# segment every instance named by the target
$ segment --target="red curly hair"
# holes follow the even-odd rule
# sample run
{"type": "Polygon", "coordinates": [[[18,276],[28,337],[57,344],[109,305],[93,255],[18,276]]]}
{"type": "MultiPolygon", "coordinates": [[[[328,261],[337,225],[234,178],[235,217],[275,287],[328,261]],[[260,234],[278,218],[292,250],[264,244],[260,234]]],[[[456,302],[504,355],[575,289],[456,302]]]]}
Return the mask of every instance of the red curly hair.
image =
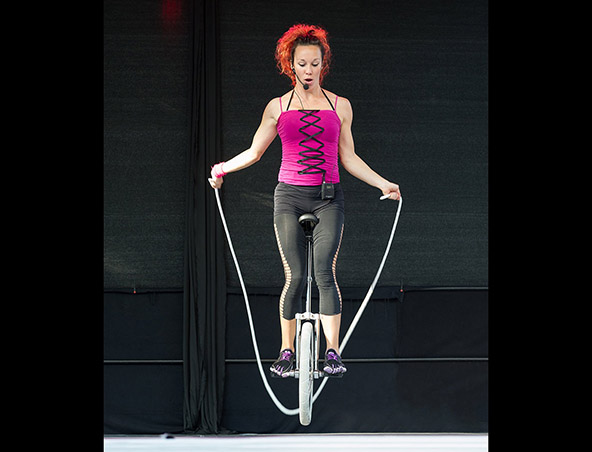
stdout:
{"type": "Polygon", "coordinates": [[[331,59],[331,50],[328,41],[328,32],[319,26],[302,24],[296,24],[289,28],[278,41],[276,46],[275,57],[280,74],[284,74],[290,78],[294,87],[296,84],[296,79],[292,69],[295,48],[299,45],[316,45],[320,47],[322,56],[322,67],[320,75],[320,84],[329,71],[331,59]]]}

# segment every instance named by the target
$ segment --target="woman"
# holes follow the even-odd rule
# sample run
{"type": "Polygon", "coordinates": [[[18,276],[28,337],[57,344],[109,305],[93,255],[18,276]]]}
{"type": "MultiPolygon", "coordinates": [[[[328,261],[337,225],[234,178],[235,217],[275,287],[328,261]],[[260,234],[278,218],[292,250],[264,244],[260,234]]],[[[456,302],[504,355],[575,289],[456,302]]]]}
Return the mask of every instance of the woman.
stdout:
{"type": "Polygon", "coordinates": [[[313,212],[320,220],[313,232],[315,280],[318,288],[321,321],[327,345],[323,370],[327,375],[338,376],[346,372],[339,353],[339,334],[341,319],[341,296],[335,273],[335,268],[342,237],[344,221],[344,199],[339,176],[338,161],[351,174],[397,201],[401,195],[398,185],[387,180],[371,169],[355,152],[351,128],[353,119],[352,108],[348,100],[322,88],[322,82],[330,68],[331,52],[325,30],[317,26],[297,24],[293,26],[278,40],[275,55],[280,72],[291,79],[293,89],[269,102],[264,111],[261,123],[253,138],[251,147],[228,161],[212,166],[210,183],[213,188],[221,188],[224,175],[246,168],[259,161],[278,133],[282,142],[282,160],[274,196],[274,226],[278,247],[284,268],[285,282],[279,301],[280,320],[282,341],[279,357],[269,370],[284,378],[294,365],[295,314],[301,311],[302,294],[306,284],[305,263],[306,249],[304,233],[297,220],[302,213],[313,212]]]}

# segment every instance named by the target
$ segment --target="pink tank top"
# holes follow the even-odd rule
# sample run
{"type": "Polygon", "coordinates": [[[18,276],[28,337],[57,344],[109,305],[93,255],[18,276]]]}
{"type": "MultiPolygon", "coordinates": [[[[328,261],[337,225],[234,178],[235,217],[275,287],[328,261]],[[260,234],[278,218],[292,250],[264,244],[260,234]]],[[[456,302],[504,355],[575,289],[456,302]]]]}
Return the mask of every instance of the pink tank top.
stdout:
{"type": "MultiPolygon", "coordinates": [[[[277,123],[277,130],[282,142],[282,160],[278,176],[278,180],[287,184],[308,186],[321,185],[324,176],[325,182],[339,183],[338,152],[338,146],[341,126],[341,122],[335,110],[293,110],[283,111],[280,97],[280,103],[281,113],[277,123]]],[[[337,97],[335,103],[335,109],[337,104],[337,97]]]]}

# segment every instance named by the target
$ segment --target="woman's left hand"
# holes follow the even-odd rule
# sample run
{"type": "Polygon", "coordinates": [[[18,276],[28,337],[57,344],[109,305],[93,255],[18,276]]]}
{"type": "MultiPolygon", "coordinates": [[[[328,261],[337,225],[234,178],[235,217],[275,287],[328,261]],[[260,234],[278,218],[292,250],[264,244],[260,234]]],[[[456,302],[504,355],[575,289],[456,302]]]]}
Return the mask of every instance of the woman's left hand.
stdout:
{"type": "Polygon", "coordinates": [[[399,200],[401,197],[400,188],[399,190],[399,185],[396,184],[391,182],[388,182],[382,190],[384,196],[385,195],[389,195],[389,199],[395,200],[399,200]]]}

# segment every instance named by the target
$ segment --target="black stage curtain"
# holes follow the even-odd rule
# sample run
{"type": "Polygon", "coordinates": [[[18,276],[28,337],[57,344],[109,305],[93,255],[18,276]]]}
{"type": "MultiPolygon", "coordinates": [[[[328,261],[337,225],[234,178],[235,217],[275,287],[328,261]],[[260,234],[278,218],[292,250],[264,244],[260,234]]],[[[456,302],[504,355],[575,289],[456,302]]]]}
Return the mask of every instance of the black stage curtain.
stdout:
{"type": "Polygon", "coordinates": [[[192,3],[193,31],[193,64],[191,130],[191,144],[188,150],[187,165],[188,169],[187,190],[186,231],[184,258],[184,331],[183,350],[184,372],[184,428],[186,432],[199,433],[219,433],[222,410],[224,380],[226,279],[223,254],[224,236],[217,218],[215,199],[207,181],[209,165],[220,158],[220,138],[219,74],[217,53],[218,35],[217,5],[215,0],[201,0],[192,3]]]}

